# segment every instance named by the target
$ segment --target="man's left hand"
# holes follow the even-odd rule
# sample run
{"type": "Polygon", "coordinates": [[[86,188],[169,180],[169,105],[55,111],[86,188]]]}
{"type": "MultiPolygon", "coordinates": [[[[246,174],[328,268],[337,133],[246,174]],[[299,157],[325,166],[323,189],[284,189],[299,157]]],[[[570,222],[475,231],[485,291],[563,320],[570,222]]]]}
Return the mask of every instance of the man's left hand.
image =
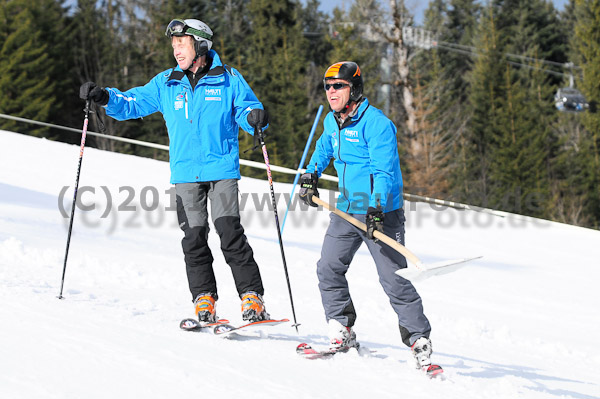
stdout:
{"type": "Polygon", "coordinates": [[[312,173],[304,173],[301,177],[299,183],[301,187],[299,194],[300,199],[305,203],[313,207],[319,206],[312,200],[313,196],[319,197],[319,193],[317,188],[318,184],[318,177],[316,172],[312,173]]]}
{"type": "Polygon", "coordinates": [[[383,224],[384,220],[384,215],[382,211],[380,206],[376,207],[378,208],[370,207],[368,208],[366,216],[367,236],[370,240],[378,241],[378,239],[374,238],[374,232],[378,231],[383,234],[384,230],[383,224]]]}

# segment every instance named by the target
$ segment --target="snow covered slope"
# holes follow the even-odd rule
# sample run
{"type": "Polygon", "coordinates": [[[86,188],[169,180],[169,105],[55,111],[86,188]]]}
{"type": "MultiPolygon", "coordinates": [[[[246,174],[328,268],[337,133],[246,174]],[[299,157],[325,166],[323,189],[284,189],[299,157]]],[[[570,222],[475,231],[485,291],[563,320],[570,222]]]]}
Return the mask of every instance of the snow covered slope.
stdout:
{"type": "MultiPolygon", "coordinates": [[[[79,147],[0,131],[0,398],[142,398],[259,396],[269,398],[600,398],[600,344],[599,289],[600,232],[537,220],[494,216],[468,211],[435,209],[427,204],[407,203],[407,246],[426,262],[480,255],[484,257],[450,274],[416,284],[433,327],[433,359],[445,368],[446,381],[429,381],[413,369],[410,351],[401,344],[395,316],[378,282],[373,262],[365,247],[360,249],[347,275],[359,317],[355,327],[360,342],[377,353],[367,359],[351,352],[322,362],[299,358],[293,351],[299,342],[327,345],[326,330],[315,270],[328,217],[325,211],[290,211],[283,236],[300,331],[299,336],[289,324],[266,329],[268,339],[253,335],[229,340],[202,333],[186,333],[177,328],[181,318],[194,316],[179,242],[182,236],[171,205],[168,163],[86,148],[79,187],[84,209],[77,209],[62,302],[58,298],[79,147]]],[[[267,308],[273,317],[292,317],[266,181],[244,178],[240,182],[244,226],[263,275],[267,308]]],[[[210,236],[220,294],[218,313],[236,323],[241,322],[239,303],[228,266],[224,262],[214,229],[210,236]]],[[[290,184],[275,184],[276,193],[290,193],[290,184]]],[[[320,197],[329,199],[329,193],[323,190],[320,197]]],[[[280,200],[280,216],[286,211],[280,200]]]]}

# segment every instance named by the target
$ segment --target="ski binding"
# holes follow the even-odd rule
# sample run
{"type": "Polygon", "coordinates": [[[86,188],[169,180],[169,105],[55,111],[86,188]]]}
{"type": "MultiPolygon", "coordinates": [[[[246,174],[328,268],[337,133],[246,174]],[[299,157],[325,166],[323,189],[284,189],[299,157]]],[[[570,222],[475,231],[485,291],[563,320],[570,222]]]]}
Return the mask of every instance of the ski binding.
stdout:
{"type": "Polygon", "coordinates": [[[202,323],[195,319],[189,318],[183,319],[180,323],[180,329],[187,331],[200,331],[207,328],[229,323],[229,320],[225,319],[220,319],[213,323],[202,323]]]}

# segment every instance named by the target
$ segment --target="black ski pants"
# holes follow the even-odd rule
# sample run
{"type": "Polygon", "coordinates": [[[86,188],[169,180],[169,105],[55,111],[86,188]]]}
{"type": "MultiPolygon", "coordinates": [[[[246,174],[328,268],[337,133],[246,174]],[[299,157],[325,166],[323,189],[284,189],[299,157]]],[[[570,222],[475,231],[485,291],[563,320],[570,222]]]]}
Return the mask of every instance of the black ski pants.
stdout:
{"type": "Polygon", "coordinates": [[[213,269],[213,257],[207,241],[209,231],[207,203],[210,199],[212,222],[220,238],[222,251],[226,261],[231,268],[235,284],[239,295],[249,291],[253,291],[263,295],[264,291],[258,266],[254,259],[252,249],[249,244],[240,221],[237,179],[227,179],[210,182],[182,183],[176,185],[176,196],[178,220],[180,227],[184,233],[182,243],[190,292],[193,300],[200,294],[210,293],[218,300],[217,285],[213,269]]]}

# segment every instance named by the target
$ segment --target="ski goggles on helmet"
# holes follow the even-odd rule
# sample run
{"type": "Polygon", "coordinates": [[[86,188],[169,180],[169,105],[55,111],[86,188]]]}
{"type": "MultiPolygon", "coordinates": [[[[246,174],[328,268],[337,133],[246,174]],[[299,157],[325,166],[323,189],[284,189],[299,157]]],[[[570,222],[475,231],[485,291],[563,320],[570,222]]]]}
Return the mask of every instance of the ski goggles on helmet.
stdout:
{"type": "Polygon", "coordinates": [[[173,36],[180,36],[185,34],[187,30],[188,27],[184,21],[179,19],[173,19],[168,25],[165,32],[165,35],[170,38],[173,36]]]}
{"type": "Polygon", "coordinates": [[[169,23],[165,32],[165,35],[170,38],[174,36],[180,36],[187,35],[196,36],[199,38],[196,40],[201,40],[200,38],[211,40],[213,36],[208,33],[190,26],[183,20],[179,19],[174,19],[169,23]]]}

